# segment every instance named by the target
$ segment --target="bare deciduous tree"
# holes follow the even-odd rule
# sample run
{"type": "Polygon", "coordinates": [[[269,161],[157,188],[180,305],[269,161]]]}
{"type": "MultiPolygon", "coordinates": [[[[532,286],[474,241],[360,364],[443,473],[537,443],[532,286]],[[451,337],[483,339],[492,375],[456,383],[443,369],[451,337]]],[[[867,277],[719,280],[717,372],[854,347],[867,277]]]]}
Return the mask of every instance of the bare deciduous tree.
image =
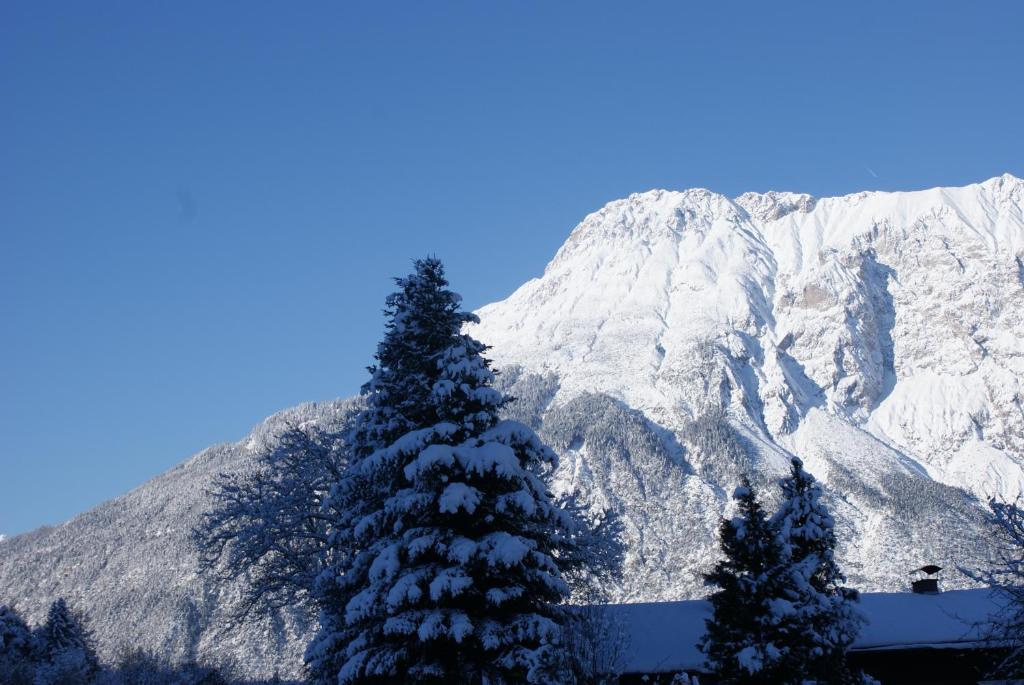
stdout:
{"type": "Polygon", "coordinates": [[[989,500],[989,523],[991,531],[991,556],[976,568],[960,568],[968,577],[993,589],[1001,601],[1002,607],[992,618],[988,626],[981,626],[987,631],[990,644],[1002,655],[995,667],[992,675],[1010,678],[1024,676],[1024,514],[1023,501],[1019,496],[1014,502],[1005,502],[993,498],[989,500]]]}
{"type": "Polygon", "coordinates": [[[233,618],[235,624],[256,611],[263,612],[284,607],[305,607],[311,611],[308,594],[325,561],[331,516],[322,506],[331,484],[337,482],[345,463],[341,433],[310,425],[288,425],[276,440],[276,445],[265,453],[252,473],[220,474],[211,493],[216,504],[192,533],[199,549],[201,570],[228,579],[248,576],[245,596],[233,618]]]}

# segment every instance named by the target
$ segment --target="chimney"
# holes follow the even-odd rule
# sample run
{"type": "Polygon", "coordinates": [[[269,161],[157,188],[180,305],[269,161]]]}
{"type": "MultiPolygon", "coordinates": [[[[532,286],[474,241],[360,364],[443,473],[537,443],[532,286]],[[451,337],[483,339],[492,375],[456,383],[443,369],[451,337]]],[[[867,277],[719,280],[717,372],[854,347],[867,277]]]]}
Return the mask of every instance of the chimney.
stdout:
{"type": "Polygon", "coordinates": [[[934,565],[926,565],[911,572],[912,576],[918,576],[912,580],[912,592],[919,594],[939,594],[938,579],[937,574],[942,570],[941,567],[934,565]]]}

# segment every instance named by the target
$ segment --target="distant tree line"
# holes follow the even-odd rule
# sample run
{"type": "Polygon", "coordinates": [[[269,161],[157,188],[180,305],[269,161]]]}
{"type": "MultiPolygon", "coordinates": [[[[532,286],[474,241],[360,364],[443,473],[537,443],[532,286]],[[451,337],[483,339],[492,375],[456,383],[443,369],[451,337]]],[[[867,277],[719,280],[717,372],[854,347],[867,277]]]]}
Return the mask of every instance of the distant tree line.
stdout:
{"type": "Polygon", "coordinates": [[[118,654],[109,663],[98,659],[86,616],[68,605],[64,599],[58,599],[51,606],[44,623],[31,628],[14,606],[0,605],[0,685],[239,685],[282,685],[285,681],[276,676],[268,680],[244,680],[237,677],[232,664],[206,664],[194,660],[172,661],[166,656],[130,646],[130,635],[118,654]]]}
{"type": "Polygon", "coordinates": [[[14,607],[0,604],[0,685],[221,685],[229,682],[221,669],[194,663],[170,663],[163,658],[138,650],[125,649],[115,663],[103,664],[97,657],[86,616],[70,607],[62,597],[51,605],[44,623],[31,628],[14,607]]]}
{"type": "Polygon", "coordinates": [[[91,682],[100,669],[84,616],[69,608],[65,600],[61,598],[52,603],[44,623],[31,629],[13,607],[0,604],[0,683],[14,685],[34,683],[40,685],[74,684],[91,682]]]}

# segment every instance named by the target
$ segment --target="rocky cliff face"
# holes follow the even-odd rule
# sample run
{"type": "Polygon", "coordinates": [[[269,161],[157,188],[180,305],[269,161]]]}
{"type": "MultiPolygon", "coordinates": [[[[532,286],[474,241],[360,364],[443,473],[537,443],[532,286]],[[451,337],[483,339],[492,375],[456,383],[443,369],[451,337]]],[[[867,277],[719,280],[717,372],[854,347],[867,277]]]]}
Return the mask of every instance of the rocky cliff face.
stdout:
{"type": "MultiPolygon", "coordinates": [[[[518,398],[507,412],[536,427],[562,457],[557,487],[575,489],[623,514],[629,539],[626,579],[613,593],[626,602],[702,595],[701,573],[714,562],[716,521],[728,508],[728,491],[747,473],[773,494],[773,480],[796,453],[825,485],[838,520],[842,561],[854,584],[868,590],[904,589],[909,571],[928,561],[953,568],[985,554],[979,498],[1016,495],[1024,482],[1024,182],[1007,175],[973,186],[908,193],[865,193],[823,200],[790,193],[746,194],[733,200],[705,190],[653,191],[610,203],[577,226],[540,278],[529,281],[507,300],[484,307],[472,333],[490,344],[505,387],[518,398]]],[[[34,620],[57,594],[86,609],[108,655],[126,639],[171,654],[232,658],[249,674],[295,673],[311,620],[302,606],[226,635],[217,629],[239,592],[195,575],[195,556],[186,534],[209,502],[203,491],[217,471],[249,468],[254,454],[272,442],[282,417],[273,417],[240,443],[212,448],[161,477],[63,525],[0,541],[0,601],[16,600],[34,620]]],[[[285,411],[292,420],[342,423],[351,406],[343,401],[285,411]]]]}

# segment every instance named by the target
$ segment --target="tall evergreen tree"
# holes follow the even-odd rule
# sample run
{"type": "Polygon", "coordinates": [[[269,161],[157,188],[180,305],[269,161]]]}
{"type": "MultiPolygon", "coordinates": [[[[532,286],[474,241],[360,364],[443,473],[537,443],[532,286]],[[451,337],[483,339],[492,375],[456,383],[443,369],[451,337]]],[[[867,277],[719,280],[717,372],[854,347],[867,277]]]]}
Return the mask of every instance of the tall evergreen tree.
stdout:
{"type": "Polygon", "coordinates": [[[459,683],[468,685],[550,681],[556,669],[562,617],[558,604],[570,593],[557,562],[560,543],[568,538],[575,523],[556,507],[543,479],[555,463],[554,454],[523,424],[498,423],[497,411],[503,397],[490,386],[491,374],[476,342],[466,338],[438,359],[445,372],[434,387],[435,426],[408,434],[362,464],[367,471],[401,465],[404,480],[367,523],[364,540],[371,558],[366,584],[346,607],[346,619],[359,633],[347,652],[349,658],[339,675],[339,682],[459,683]]]}
{"type": "MultiPolygon", "coordinates": [[[[433,425],[435,418],[429,398],[442,370],[437,365],[438,356],[459,340],[463,324],[478,321],[472,313],[461,311],[461,297],[449,289],[442,263],[437,258],[416,259],[412,275],[395,279],[397,290],[386,298],[384,337],[378,345],[370,380],[361,388],[366,407],[356,417],[345,437],[348,464],[354,466],[408,431],[433,425]]],[[[332,523],[324,553],[323,570],[315,584],[313,593],[320,610],[320,629],[306,652],[307,670],[314,679],[333,683],[342,665],[344,648],[350,637],[343,611],[359,581],[356,577],[367,569],[367,553],[360,545],[357,527],[366,515],[379,510],[388,495],[401,485],[401,472],[396,464],[390,471],[382,468],[370,471],[349,467],[331,488],[322,508],[332,523]]]]}
{"type": "Polygon", "coordinates": [[[306,655],[314,677],[337,683],[448,683],[472,685],[555,681],[561,665],[559,644],[566,615],[559,605],[571,592],[565,577],[578,573],[589,559],[594,533],[571,500],[554,500],[546,482],[556,464],[555,456],[525,424],[499,420],[498,411],[506,399],[490,385],[494,379],[481,344],[460,330],[473,316],[457,311],[458,297],[445,289],[439,263],[418,261],[416,275],[398,282],[404,290],[389,300],[390,323],[367,391],[369,406],[352,432],[358,456],[331,496],[343,523],[336,536],[351,552],[322,577],[320,598],[328,608],[321,617],[321,629],[306,655]]]}
{"type": "Polygon", "coordinates": [[[861,676],[850,671],[846,661],[846,651],[855,639],[864,621],[857,609],[858,592],[844,586],[845,579],[835,559],[836,537],[834,531],[834,520],[822,502],[822,490],[812,475],[804,470],[801,460],[794,457],[791,461],[791,474],[780,482],[783,498],[781,505],[771,522],[777,532],[783,554],[782,561],[788,575],[786,596],[794,608],[790,620],[795,621],[800,629],[791,633],[787,651],[788,669],[803,674],[806,679],[819,683],[861,683],[861,676]]]}
{"type": "Polygon", "coordinates": [[[98,662],[92,642],[92,637],[85,625],[84,617],[70,609],[63,598],[58,598],[50,607],[45,624],[38,628],[34,637],[37,659],[40,663],[36,673],[36,682],[40,685],[85,682],[98,670],[98,662]]]}
{"type": "Polygon", "coordinates": [[[788,645],[791,641],[791,626],[787,619],[790,609],[785,593],[787,580],[783,568],[783,550],[778,537],[749,482],[745,480],[733,495],[738,505],[737,517],[722,520],[719,531],[721,549],[724,556],[704,580],[718,589],[710,596],[714,616],[706,622],[706,632],[700,643],[709,667],[723,683],[778,685],[801,682],[799,675],[786,671],[788,645]]]}

